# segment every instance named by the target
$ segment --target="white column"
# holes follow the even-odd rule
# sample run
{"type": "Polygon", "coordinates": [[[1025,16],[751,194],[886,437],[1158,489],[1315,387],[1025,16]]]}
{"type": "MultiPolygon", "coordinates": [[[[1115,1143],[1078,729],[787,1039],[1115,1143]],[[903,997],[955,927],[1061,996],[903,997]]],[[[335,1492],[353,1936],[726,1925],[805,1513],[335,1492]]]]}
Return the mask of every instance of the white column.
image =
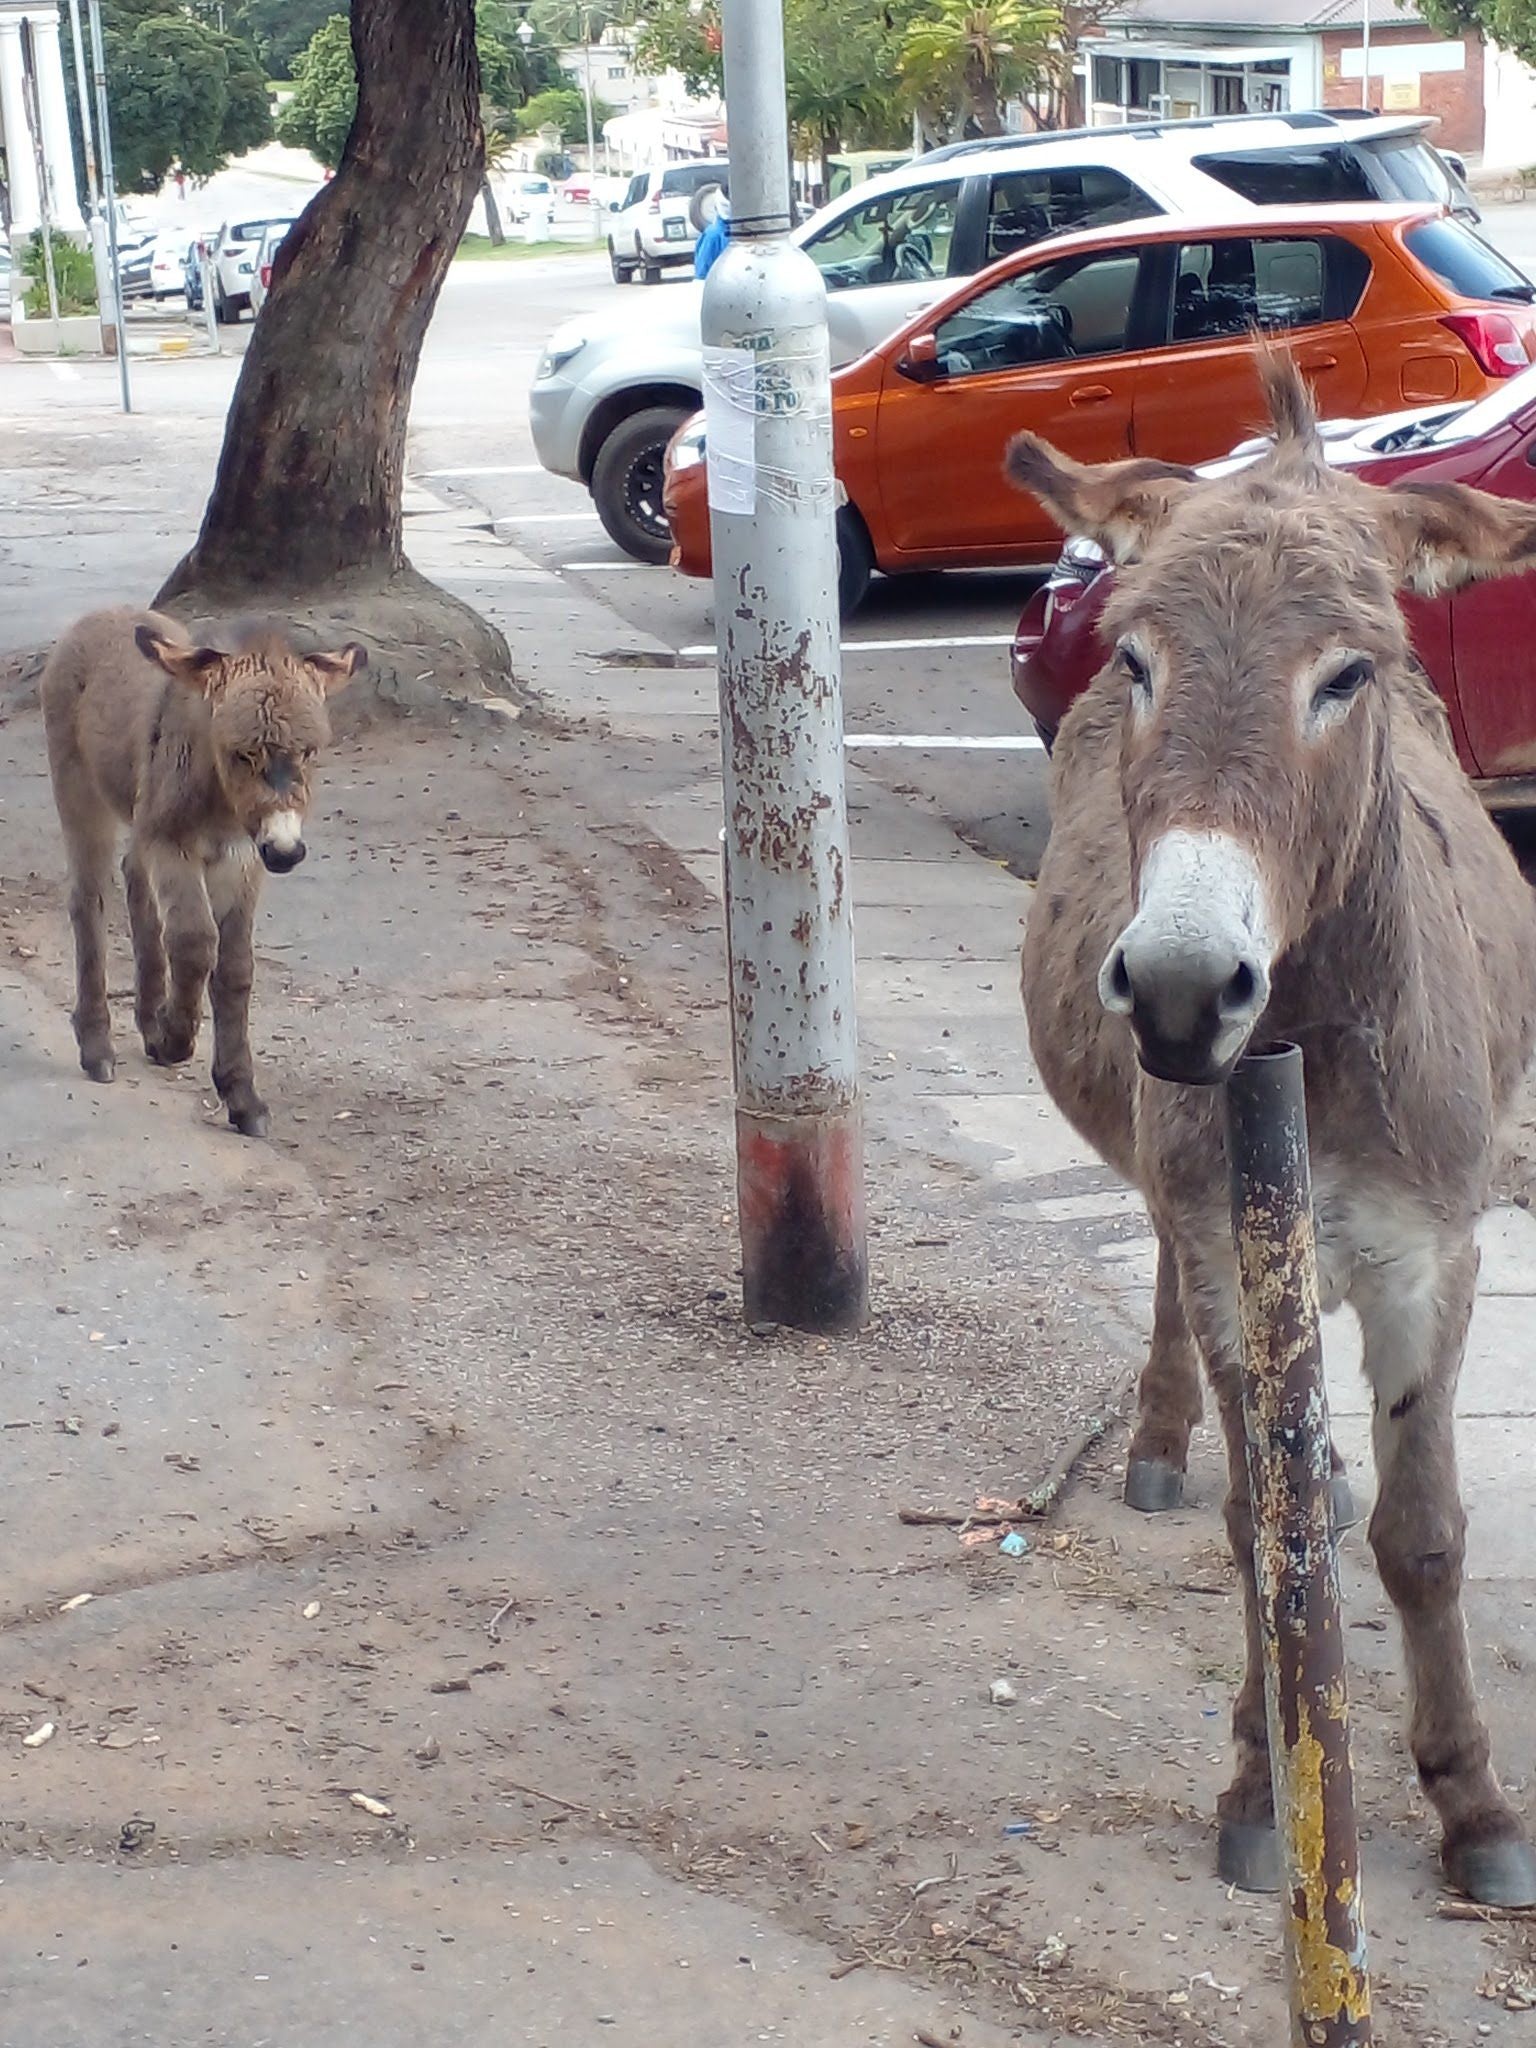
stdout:
{"type": "Polygon", "coordinates": [[[23,65],[20,37],[20,18],[12,14],[0,16],[0,124],[3,124],[11,215],[13,256],[19,255],[18,240],[40,226],[40,206],[32,138],[27,122],[23,92],[23,65]]]}
{"type": "Polygon", "coordinates": [[[31,15],[38,100],[52,223],[63,232],[79,234],[85,229],[79,203],[60,43],[60,27],[56,6],[43,13],[31,15]]]}

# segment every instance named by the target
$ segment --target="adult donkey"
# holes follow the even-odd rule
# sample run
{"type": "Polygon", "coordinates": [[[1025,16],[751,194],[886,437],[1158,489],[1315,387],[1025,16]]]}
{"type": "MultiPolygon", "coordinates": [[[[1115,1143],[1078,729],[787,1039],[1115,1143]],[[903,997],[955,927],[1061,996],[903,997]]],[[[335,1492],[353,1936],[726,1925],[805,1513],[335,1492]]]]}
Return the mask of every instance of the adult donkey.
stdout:
{"type": "Polygon", "coordinates": [[[1536,512],[1459,485],[1376,490],[1326,466],[1306,389],[1287,363],[1261,365],[1276,437],[1270,453],[1239,475],[1211,482],[1147,460],[1083,467],[1024,434],[1010,448],[1009,474],[1068,530],[1092,535],[1122,567],[1102,628],[1114,654],[1062,725],[1054,763],[1054,826],[1025,943],[1023,985],[1032,1043],[1047,1087],[1075,1127],[1143,1193],[1220,1407],[1230,1465],[1226,1525],[1244,1588],[1248,1664],[1234,1712],[1237,1773],[1220,1801],[1219,1869],[1230,1881],[1260,1889],[1278,1882],[1239,1379],[1240,1342],[1219,1084],[1251,1042],[1297,1041],[1305,1053],[1322,1302],[1358,1311],[1373,1402],[1378,1494],[1368,1538],[1403,1627],[1411,1689],[1410,1745],[1425,1792],[1439,1811],[1445,1872],[1473,1899],[1504,1905],[1536,1902],[1536,1858],[1491,1768],[1461,1612],[1465,1520],[1456,1474],[1451,1413],[1478,1269],[1472,1231],[1488,1197],[1496,1121],[1518,1086],[1536,1030],[1536,912],[1530,892],[1456,762],[1442,708],[1413,664],[1394,592],[1405,585],[1429,593],[1536,564],[1536,512]]]}
{"type": "Polygon", "coordinates": [[[244,1136],[265,1135],[268,1110],[256,1092],[249,1033],[253,922],[264,870],[283,874],[301,863],[312,763],[330,736],[325,700],[367,661],[356,642],[335,653],[299,654],[283,633],[267,625],[234,626],[222,646],[196,645],[173,619],[122,608],[88,615],[63,634],[44,669],[40,689],[55,798],[66,841],[77,968],[77,1000],[73,1018],[83,1070],[95,1081],[110,1082],[116,1073],[105,974],[105,904],[119,828],[129,828],[123,868],[134,948],[137,1021],[149,1059],[165,1066],[185,1062],[195,1049],[205,987],[211,985],[214,1032],[213,1079],[231,1122],[244,1136]]]}

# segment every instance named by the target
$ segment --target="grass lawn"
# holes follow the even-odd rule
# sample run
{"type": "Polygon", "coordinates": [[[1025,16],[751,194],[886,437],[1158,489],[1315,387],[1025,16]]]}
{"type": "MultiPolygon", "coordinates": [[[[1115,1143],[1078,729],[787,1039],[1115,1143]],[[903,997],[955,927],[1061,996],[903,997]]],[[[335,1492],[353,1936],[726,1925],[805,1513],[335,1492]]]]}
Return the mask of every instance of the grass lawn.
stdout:
{"type": "Polygon", "coordinates": [[[464,235],[455,255],[455,261],[489,262],[513,262],[533,258],[600,254],[603,249],[602,243],[549,240],[527,244],[514,229],[502,245],[496,246],[486,236],[464,235]]]}

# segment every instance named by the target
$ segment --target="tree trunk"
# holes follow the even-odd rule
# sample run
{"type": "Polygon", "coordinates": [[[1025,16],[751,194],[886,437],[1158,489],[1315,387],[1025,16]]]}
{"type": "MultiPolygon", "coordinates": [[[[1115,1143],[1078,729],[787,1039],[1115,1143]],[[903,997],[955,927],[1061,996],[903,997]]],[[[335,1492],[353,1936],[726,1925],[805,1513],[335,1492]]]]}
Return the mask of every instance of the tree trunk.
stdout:
{"type": "Polygon", "coordinates": [[[983,60],[973,57],[968,66],[968,96],[977,132],[983,136],[996,136],[1004,133],[996,79],[983,60]]]}
{"type": "Polygon", "coordinates": [[[481,180],[480,194],[485,210],[489,240],[494,247],[504,246],[505,238],[502,223],[489,174],[481,180]]]}
{"type": "Polygon", "coordinates": [[[351,35],[359,82],[357,113],[337,174],[308,207],[278,255],[272,291],[242,364],[213,490],[196,545],[166,581],[157,604],[190,592],[221,599],[263,590],[302,594],[339,582],[386,582],[403,572],[402,491],[409,401],[426,329],[485,167],[473,0],[352,0],[351,35]]]}

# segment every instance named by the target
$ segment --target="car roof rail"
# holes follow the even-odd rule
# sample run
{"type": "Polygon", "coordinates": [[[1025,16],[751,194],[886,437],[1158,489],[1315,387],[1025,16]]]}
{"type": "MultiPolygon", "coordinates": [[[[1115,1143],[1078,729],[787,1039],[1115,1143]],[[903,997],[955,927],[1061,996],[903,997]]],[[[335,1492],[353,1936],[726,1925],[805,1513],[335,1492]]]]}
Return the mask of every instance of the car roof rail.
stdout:
{"type": "Polygon", "coordinates": [[[1197,131],[1238,129],[1268,124],[1300,131],[1326,130],[1361,121],[1383,121],[1403,130],[1424,129],[1429,125],[1426,117],[1411,115],[1394,116],[1363,108],[1285,110],[1280,112],[1192,117],[1170,121],[1164,120],[968,138],[923,153],[910,161],[928,163],[1009,148],[1017,149],[1089,138],[1102,142],[1108,139],[1148,140],[1197,131]]]}

